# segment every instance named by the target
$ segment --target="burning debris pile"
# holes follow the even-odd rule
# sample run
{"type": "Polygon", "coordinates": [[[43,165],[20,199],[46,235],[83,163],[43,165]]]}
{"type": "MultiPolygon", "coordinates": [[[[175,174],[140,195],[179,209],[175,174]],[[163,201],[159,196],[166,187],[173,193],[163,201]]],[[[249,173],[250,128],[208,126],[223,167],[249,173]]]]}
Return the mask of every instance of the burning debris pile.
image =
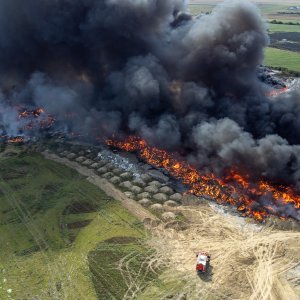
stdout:
{"type": "MultiPolygon", "coordinates": [[[[4,124],[6,123],[1,124],[0,131],[0,140],[5,143],[19,143],[23,142],[32,138],[38,138],[38,132],[44,133],[44,131],[50,130],[55,123],[55,118],[47,113],[41,108],[32,109],[30,110],[23,107],[18,107],[14,109],[15,117],[12,113],[12,117],[18,120],[18,127],[14,128],[16,135],[12,136],[8,135],[6,128],[10,126],[15,123],[14,119],[7,120],[11,124],[4,124]]],[[[4,116],[8,111],[2,112],[4,116]]]]}
{"type": "Polygon", "coordinates": [[[263,82],[267,84],[275,89],[281,90],[282,89],[287,88],[287,86],[285,82],[281,79],[277,77],[275,72],[271,69],[267,67],[260,65],[257,70],[258,78],[263,82]]]}
{"type": "Polygon", "coordinates": [[[197,19],[189,15],[186,0],[81,0],[35,1],[2,0],[0,4],[0,79],[0,135],[20,139],[35,136],[36,131],[31,129],[37,124],[76,138],[88,138],[92,141],[110,139],[113,135],[126,137],[133,135],[146,142],[153,151],[158,148],[169,152],[178,152],[201,179],[199,183],[193,181],[188,183],[196,194],[204,194],[205,183],[217,182],[214,193],[224,189],[224,183],[211,178],[205,181],[202,174],[214,174],[213,178],[227,178],[228,170],[234,170],[235,174],[249,174],[249,190],[254,183],[257,193],[248,193],[239,181],[231,178],[233,189],[237,188],[246,198],[230,196],[228,202],[233,203],[247,215],[259,211],[263,215],[274,210],[276,215],[299,218],[297,202],[285,198],[286,193],[296,200],[300,187],[300,137],[299,124],[300,116],[299,91],[280,93],[269,99],[269,89],[257,77],[257,67],[262,64],[264,47],[268,45],[266,26],[257,8],[248,1],[229,0],[218,6],[212,14],[197,19]],[[20,118],[18,108],[19,104],[23,107],[41,107],[47,112],[36,116],[33,109],[20,118]],[[261,182],[271,182],[270,187],[256,186],[261,182]],[[272,191],[272,187],[284,186],[276,197],[278,189],[272,191]]]}
{"type": "Polygon", "coordinates": [[[283,219],[290,217],[294,218],[299,221],[300,196],[291,187],[273,186],[267,182],[261,181],[255,183],[237,173],[232,169],[228,171],[224,178],[218,178],[212,173],[202,173],[186,162],[179,159],[165,151],[149,146],[146,141],[136,137],[130,137],[124,141],[106,140],[108,145],[126,151],[137,152],[139,156],[152,165],[159,168],[163,168],[168,171],[170,175],[180,180],[190,188],[189,192],[195,195],[209,198],[211,200],[215,200],[217,203],[234,205],[244,216],[250,216],[260,221],[270,214],[275,215],[283,219]]]}
{"type": "Polygon", "coordinates": [[[258,79],[270,87],[270,91],[266,92],[266,96],[270,97],[274,97],[279,95],[288,91],[288,87],[286,82],[282,79],[277,76],[276,75],[281,72],[276,72],[273,70],[267,67],[260,65],[257,70],[258,79]]]}

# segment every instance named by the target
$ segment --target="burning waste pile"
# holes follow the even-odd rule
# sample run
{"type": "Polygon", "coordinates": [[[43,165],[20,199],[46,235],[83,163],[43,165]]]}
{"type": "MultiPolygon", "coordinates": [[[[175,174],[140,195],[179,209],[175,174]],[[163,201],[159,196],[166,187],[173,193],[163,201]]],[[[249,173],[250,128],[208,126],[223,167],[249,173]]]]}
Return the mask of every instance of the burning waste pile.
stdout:
{"type": "Polygon", "coordinates": [[[185,183],[193,194],[205,196],[218,202],[235,205],[242,213],[260,220],[269,214],[299,220],[300,164],[300,137],[299,124],[300,116],[299,91],[286,91],[269,98],[270,88],[257,78],[257,67],[262,64],[264,47],[268,45],[266,25],[256,7],[247,1],[226,1],[217,7],[212,14],[194,19],[188,12],[188,2],[183,0],[87,0],[29,1],[3,0],[0,4],[0,72],[1,84],[0,107],[0,135],[10,138],[31,138],[40,136],[40,126],[48,132],[61,132],[68,136],[95,142],[101,140],[114,147],[129,151],[135,151],[148,162],[155,166],[165,168],[171,175],[185,183]],[[25,118],[19,116],[19,107],[32,107],[25,118]],[[36,117],[35,110],[40,107],[45,111],[36,117]]]}
{"type": "Polygon", "coordinates": [[[22,107],[18,107],[11,110],[3,109],[2,113],[3,119],[3,123],[0,129],[1,134],[0,139],[2,142],[13,143],[20,143],[33,138],[33,139],[38,137],[36,130],[44,132],[49,129],[53,126],[55,122],[55,118],[47,113],[41,108],[34,109],[30,110],[22,107]],[[11,126],[9,131],[13,130],[16,134],[12,136],[7,134],[6,127],[11,125],[15,127],[16,119],[18,126],[14,128],[11,126]],[[8,122],[6,125],[4,122],[8,122]],[[10,119],[5,119],[8,117],[10,119]],[[33,134],[30,133],[33,131],[33,134]]]}

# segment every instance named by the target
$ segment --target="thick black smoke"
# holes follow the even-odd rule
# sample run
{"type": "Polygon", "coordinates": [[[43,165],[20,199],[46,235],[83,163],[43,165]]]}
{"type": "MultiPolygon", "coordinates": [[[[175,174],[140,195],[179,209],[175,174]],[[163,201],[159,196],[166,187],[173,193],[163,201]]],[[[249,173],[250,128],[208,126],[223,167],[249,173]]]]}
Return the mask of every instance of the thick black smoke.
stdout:
{"type": "Polygon", "coordinates": [[[186,1],[178,0],[0,0],[0,43],[1,121],[8,133],[16,134],[15,113],[7,106],[19,103],[44,107],[46,111],[64,120],[66,114],[76,114],[76,118],[68,121],[68,130],[81,131],[84,135],[107,136],[114,134],[136,134],[148,140],[151,144],[183,153],[188,159],[199,167],[221,172],[228,167],[234,167],[249,171],[258,178],[264,177],[277,182],[291,183],[300,187],[300,109],[299,92],[289,93],[271,100],[264,96],[266,89],[257,79],[256,70],[263,59],[263,49],[268,43],[266,27],[256,7],[247,1],[226,1],[217,7],[211,15],[193,18],[188,14],[186,1]]]}

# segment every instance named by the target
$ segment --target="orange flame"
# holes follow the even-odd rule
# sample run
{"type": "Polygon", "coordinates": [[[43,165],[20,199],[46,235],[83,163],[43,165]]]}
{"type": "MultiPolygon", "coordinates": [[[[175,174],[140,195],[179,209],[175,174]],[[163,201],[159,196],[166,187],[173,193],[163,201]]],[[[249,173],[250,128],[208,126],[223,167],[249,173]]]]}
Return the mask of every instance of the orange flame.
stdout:
{"type": "MultiPolygon", "coordinates": [[[[23,134],[25,132],[23,131],[28,131],[33,130],[37,128],[44,129],[48,129],[52,127],[56,121],[56,119],[51,115],[45,112],[46,111],[42,108],[30,109],[26,109],[22,106],[20,105],[16,105],[15,108],[18,112],[18,117],[20,120],[19,134],[23,134]]],[[[25,141],[24,137],[20,136],[21,135],[16,136],[12,136],[2,135],[4,136],[0,136],[1,139],[3,139],[8,143],[20,143],[25,141]]]]}
{"type": "Polygon", "coordinates": [[[55,122],[56,121],[54,117],[46,113],[44,109],[42,108],[37,108],[33,110],[29,110],[25,109],[20,112],[19,113],[19,119],[23,119],[30,120],[25,124],[22,129],[25,130],[30,130],[36,128],[37,126],[41,128],[41,129],[50,128],[55,122]],[[42,117],[42,118],[39,117],[43,116],[42,117]]]}
{"type": "Polygon", "coordinates": [[[201,174],[197,169],[193,167],[185,161],[177,159],[175,154],[170,154],[166,151],[150,146],[146,141],[134,136],[130,136],[125,141],[113,140],[107,140],[105,144],[129,152],[137,152],[139,156],[150,164],[156,167],[162,167],[168,171],[170,175],[177,179],[179,179],[190,188],[189,192],[197,196],[207,197],[214,200],[220,204],[230,204],[236,206],[238,210],[245,216],[250,216],[261,222],[269,214],[273,214],[283,218],[273,207],[261,204],[258,208],[254,201],[260,197],[266,197],[271,198],[274,206],[281,206],[289,204],[293,205],[295,209],[300,209],[300,196],[290,187],[275,187],[266,182],[262,181],[255,184],[251,183],[247,177],[240,174],[233,170],[229,171],[228,175],[223,178],[219,178],[212,174],[201,174]]]}
{"type": "Polygon", "coordinates": [[[274,89],[270,91],[265,95],[268,97],[274,97],[279,96],[279,95],[284,93],[288,91],[288,87],[284,87],[279,89],[274,89]]]}
{"type": "Polygon", "coordinates": [[[18,137],[14,137],[7,140],[8,143],[20,143],[24,142],[24,138],[19,136],[18,137]]]}

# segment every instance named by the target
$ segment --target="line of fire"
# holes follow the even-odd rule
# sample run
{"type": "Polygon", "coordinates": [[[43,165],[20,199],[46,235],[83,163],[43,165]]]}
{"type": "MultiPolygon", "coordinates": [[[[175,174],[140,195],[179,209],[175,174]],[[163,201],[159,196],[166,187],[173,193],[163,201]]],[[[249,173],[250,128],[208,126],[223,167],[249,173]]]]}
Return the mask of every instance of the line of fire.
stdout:
{"type": "MultiPolygon", "coordinates": [[[[179,181],[187,187],[187,193],[213,201],[219,204],[232,205],[243,217],[250,217],[261,222],[270,215],[274,215],[283,220],[290,217],[299,221],[300,197],[296,190],[291,186],[278,185],[273,184],[263,179],[255,181],[247,174],[240,174],[234,166],[225,172],[223,176],[219,177],[212,173],[202,172],[188,163],[177,153],[171,153],[163,149],[159,149],[148,144],[147,141],[137,136],[129,136],[124,139],[115,138],[99,139],[105,144],[110,147],[124,151],[134,153],[147,163],[155,167],[167,171],[170,176],[179,181]],[[292,209],[294,214],[288,216],[286,212],[292,209]]],[[[23,107],[17,107],[18,113],[18,119],[22,121],[22,127],[20,130],[21,135],[13,136],[1,135],[2,143],[23,143],[30,140],[28,133],[37,129],[40,131],[46,132],[52,129],[56,122],[56,118],[46,112],[43,108],[27,109],[23,107]]],[[[68,135],[68,139],[80,139],[81,135],[71,131],[68,135]]],[[[69,113],[65,118],[74,118],[77,114],[69,113]]],[[[282,93],[283,89],[278,92],[282,93]]]]}

